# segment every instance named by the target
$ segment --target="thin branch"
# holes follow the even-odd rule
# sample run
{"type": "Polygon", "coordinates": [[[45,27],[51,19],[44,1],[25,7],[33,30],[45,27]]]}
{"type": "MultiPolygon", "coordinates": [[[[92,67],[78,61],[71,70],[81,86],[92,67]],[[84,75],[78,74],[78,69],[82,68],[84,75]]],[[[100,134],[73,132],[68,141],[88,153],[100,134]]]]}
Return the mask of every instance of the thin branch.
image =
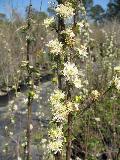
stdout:
{"type": "Polygon", "coordinates": [[[83,109],[81,113],[81,109],[79,112],[80,112],[80,116],[84,114],[87,110],[91,108],[96,102],[100,102],[104,97],[111,89],[111,87],[110,87],[108,88],[107,89],[104,93],[103,91],[103,95],[102,93],[100,97],[99,95],[99,98],[96,100],[90,98],[92,97],[86,98],[88,99],[84,101],[81,106],[82,106],[83,109]]]}

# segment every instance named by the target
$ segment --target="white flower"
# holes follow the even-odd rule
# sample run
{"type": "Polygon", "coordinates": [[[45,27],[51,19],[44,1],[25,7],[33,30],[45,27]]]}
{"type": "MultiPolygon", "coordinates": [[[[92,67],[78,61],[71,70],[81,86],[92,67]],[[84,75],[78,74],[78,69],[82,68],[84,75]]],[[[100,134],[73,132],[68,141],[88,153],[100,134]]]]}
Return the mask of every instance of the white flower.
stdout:
{"type": "Polygon", "coordinates": [[[75,77],[74,84],[76,88],[81,88],[82,87],[81,80],[81,79],[76,78],[75,77]]]}
{"type": "Polygon", "coordinates": [[[91,93],[94,99],[99,99],[97,98],[101,95],[100,94],[97,90],[93,90],[91,93]]]}
{"type": "Polygon", "coordinates": [[[75,36],[75,35],[72,29],[71,28],[67,28],[67,29],[61,32],[62,33],[63,33],[67,34],[70,38],[74,38],[75,36]]]}
{"type": "Polygon", "coordinates": [[[68,101],[66,105],[67,109],[68,114],[69,113],[73,111],[74,111],[74,103],[70,101],[68,101]]]}
{"type": "Polygon", "coordinates": [[[84,21],[80,21],[82,22],[78,22],[77,25],[79,28],[79,32],[81,32],[84,27],[84,21]]]}
{"type": "Polygon", "coordinates": [[[78,70],[75,64],[73,63],[67,62],[64,64],[63,75],[65,76],[66,80],[70,81],[74,81],[75,77],[79,76],[78,75],[78,70]]]}
{"type": "Polygon", "coordinates": [[[48,147],[49,150],[53,152],[54,152],[54,154],[58,152],[59,150],[59,153],[62,149],[64,140],[64,135],[62,129],[63,131],[63,127],[62,126],[56,127],[58,126],[54,127],[49,131],[50,141],[48,147]]]}
{"type": "Polygon", "coordinates": [[[40,96],[36,93],[34,96],[34,99],[38,99],[39,97],[40,96]]]}
{"type": "Polygon", "coordinates": [[[79,111],[79,104],[77,103],[73,104],[75,105],[75,110],[78,111],[79,111]]]}
{"type": "Polygon", "coordinates": [[[63,44],[62,43],[57,40],[59,39],[57,39],[53,40],[49,41],[49,42],[46,46],[49,48],[51,53],[57,55],[61,53],[62,51],[63,44]]]}
{"type": "Polygon", "coordinates": [[[50,101],[52,105],[55,105],[59,103],[60,101],[61,103],[61,99],[62,101],[65,97],[65,93],[58,89],[56,90],[54,90],[54,92],[50,97],[50,101]]]}
{"type": "Polygon", "coordinates": [[[20,157],[18,157],[17,160],[22,160],[22,158],[20,157]]]}
{"type": "Polygon", "coordinates": [[[8,143],[5,143],[5,146],[8,146],[8,143]]]}
{"type": "Polygon", "coordinates": [[[68,2],[64,5],[62,4],[58,5],[56,9],[55,10],[57,13],[58,14],[62,17],[64,18],[68,18],[74,15],[74,9],[72,8],[72,4],[68,2]]]}
{"type": "Polygon", "coordinates": [[[61,122],[66,121],[66,116],[67,118],[68,111],[66,107],[66,105],[64,105],[65,93],[60,90],[55,90],[53,94],[52,94],[50,98],[50,101],[52,105],[51,111],[52,110],[53,119],[52,120],[56,122],[61,122]]]}
{"type": "Polygon", "coordinates": [[[13,136],[13,132],[9,132],[10,136],[13,136]]]}
{"type": "Polygon", "coordinates": [[[55,155],[57,152],[61,152],[62,150],[63,145],[63,141],[62,141],[58,139],[59,140],[53,141],[51,141],[48,146],[48,149],[54,153],[55,155]]]}
{"type": "Polygon", "coordinates": [[[11,105],[14,103],[14,100],[12,100],[8,103],[11,105]]]}
{"type": "Polygon", "coordinates": [[[116,77],[115,76],[114,82],[117,90],[120,91],[120,78],[116,77]]]}
{"type": "Polygon", "coordinates": [[[33,128],[33,125],[31,123],[30,125],[30,130],[34,129],[33,128]]]}
{"type": "Polygon", "coordinates": [[[118,80],[118,82],[116,83],[116,87],[119,91],[120,89],[120,80],[118,80]]]}
{"type": "Polygon", "coordinates": [[[95,121],[100,122],[100,118],[95,118],[95,121]]]}
{"type": "Polygon", "coordinates": [[[15,120],[13,119],[11,119],[11,123],[14,124],[15,122],[15,120]]]}
{"type": "Polygon", "coordinates": [[[41,143],[46,143],[47,141],[47,139],[43,138],[41,141],[41,143]]]}
{"type": "Polygon", "coordinates": [[[24,98],[23,101],[24,105],[25,104],[28,102],[28,98],[24,98]]]}
{"type": "Polygon", "coordinates": [[[14,111],[17,111],[18,107],[17,105],[14,105],[13,108],[14,111]]]}
{"type": "Polygon", "coordinates": [[[114,71],[119,72],[120,72],[120,66],[116,66],[115,68],[114,66],[114,71]]]}
{"type": "Polygon", "coordinates": [[[47,18],[44,20],[44,24],[47,29],[51,24],[55,23],[54,22],[54,17],[49,17],[51,18],[47,18]]]}
{"type": "MultiPolygon", "coordinates": [[[[82,86],[81,79],[79,78],[80,74],[80,71],[79,73],[78,69],[74,63],[67,62],[64,64],[63,75],[65,76],[66,80],[74,84],[76,88],[81,88],[82,86]]],[[[82,73],[81,74],[82,76],[82,73]]]]}
{"type": "Polygon", "coordinates": [[[76,48],[77,51],[79,56],[81,56],[79,57],[85,59],[83,58],[87,58],[88,54],[87,49],[85,46],[81,45],[81,48],[76,48]]]}
{"type": "Polygon", "coordinates": [[[83,160],[81,158],[77,157],[76,160],[83,160]]]}
{"type": "Polygon", "coordinates": [[[27,142],[23,143],[20,145],[23,147],[27,145],[27,142]]]}
{"type": "Polygon", "coordinates": [[[62,103],[57,103],[52,107],[53,121],[60,122],[66,121],[67,115],[68,115],[68,111],[66,107],[67,106],[62,103]]]}
{"type": "Polygon", "coordinates": [[[5,149],[2,150],[4,154],[6,151],[5,149]]]}
{"type": "Polygon", "coordinates": [[[8,128],[8,126],[5,126],[5,130],[9,129],[8,128]]]}

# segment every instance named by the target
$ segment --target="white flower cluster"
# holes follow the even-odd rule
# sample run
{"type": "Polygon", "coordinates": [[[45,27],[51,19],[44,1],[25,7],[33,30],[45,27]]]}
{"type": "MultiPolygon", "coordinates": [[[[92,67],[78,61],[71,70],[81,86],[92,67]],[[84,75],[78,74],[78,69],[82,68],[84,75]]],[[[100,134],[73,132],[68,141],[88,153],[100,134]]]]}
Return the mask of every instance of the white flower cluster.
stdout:
{"type": "Polygon", "coordinates": [[[120,76],[118,79],[117,75],[114,80],[115,85],[117,90],[120,91],[120,76]]]}
{"type": "Polygon", "coordinates": [[[73,28],[68,27],[70,28],[67,28],[61,32],[61,34],[65,34],[65,40],[67,45],[72,46],[74,45],[75,41],[75,35],[72,29],[73,28]]]}
{"type": "Polygon", "coordinates": [[[51,18],[47,18],[44,20],[44,24],[46,28],[50,27],[54,22],[54,20],[55,22],[54,17],[49,17],[51,18]]]}
{"type": "Polygon", "coordinates": [[[60,15],[60,16],[64,18],[68,18],[74,15],[74,9],[72,8],[72,4],[68,2],[64,5],[62,4],[58,5],[56,9],[55,8],[56,13],[60,15]]]}
{"type": "Polygon", "coordinates": [[[78,76],[79,73],[78,69],[74,63],[67,62],[64,64],[64,68],[63,73],[66,79],[66,80],[70,81],[74,81],[75,77],[78,76]]]}
{"type": "Polygon", "coordinates": [[[20,157],[18,157],[17,160],[22,160],[22,158],[20,157]]]}
{"type": "MultiPolygon", "coordinates": [[[[52,110],[51,108],[53,117],[52,119],[53,121],[59,123],[63,123],[67,121],[67,117],[69,113],[75,110],[76,110],[77,103],[69,101],[65,101],[65,93],[64,93],[60,90],[55,90],[53,94],[52,94],[50,98],[50,102],[52,106],[52,110]]],[[[76,86],[80,87],[78,86],[81,84],[78,80],[78,83],[76,80],[75,84],[76,82],[76,86]]]]}
{"type": "Polygon", "coordinates": [[[50,100],[50,101],[52,105],[56,105],[56,103],[60,103],[62,99],[63,100],[65,97],[65,93],[58,89],[53,91],[55,92],[51,95],[50,100]]]}
{"type": "Polygon", "coordinates": [[[49,48],[51,53],[57,55],[61,53],[62,53],[62,49],[63,45],[61,42],[59,42],[57,38],[54,40],[49,41],[49,42],[46,46],[49,48]]]}
{"type": "Polygon", "coordinates": [[[50,100],[52,107],[52,114],[53,116],[52,121],[58,123],[62,125],[58,126],[57,127],[57,123],[56,126],[53,126],[49,133],[50,139],[49,145],[48,146],[49,150],[51,150],[54,154],[61,151],[63,147],[64,140],[63,127],[63,123],[64,125],[67,121],[67,117],[69,113],[75,110],[79,110],[78,109],[77,103],[73,102],[66,102],[65,99],[66,98],[65,93],[58,89],[57,90],[56,89],[52,95],[51,94],[50,100]]]}
{"type": "Polygon", "coordinates": [[[78,22],[77,25],[79,27],[79,31],[80,33],[83,32],[84,29],[84,33],[86,28],[88,29],[89,28],[89,24],[86,20],[82,20],[78,22]]]}
{"type": "Polygon", "coordinates": [[[77,77],[73,80],[75,81],[73,82],[76,88],[78,88],[78,89],[82,87],[81,80],[81,79],[77,77]]]}
{"type": "Polygon", "coordinates": [[[71,38],[74,38],[75,36],[75,34],[74,34],[72,29],[70,28],[65,28],[67,29],[61,32],[62,33],[63,33],[67,35],[71,38]]]}
{"type": "Polygon", "coordinates": [[[88,57],[88,55],[87,48],[84,46],[82,44],[80,48],[76,48],[76,52],[77,51],[80,58],[84,59],[88,57]]]}
{"type": "Polygon", "coordinates": [[[64,65],[63,74],[65,77],[67,82],[68,81],[74,84],[76,88],[81,88],[82,87],[81,80],[79,77],[79,73],[78,69],[74,63],[66,62],[64,65]]]}
{"type": "Polygon", "coordinates": [[[119,75],[120,71],[120,66],[116,66],[115,68],[114,66],[114,70],[116,74],[116,75],[113,80],[114,83],[117,90],[120,91],[120,79],[119,75]]]}
{"type": "Polygon", "coordinates": [[[93,98],[96,99],[98,99],[100,95],[100,94],[97,90],[93,90],[91,93],[93,98]]]}
{"type": "Polygon", "coordinates": [[[114,66],[114,71],[118,73],[120,73],[120,66],[116,66],[115,68],[114,66]]]}
{"type": "Polygon", "coordinates": [[[18,105],[14,103],[16,102],[13,100],[11,100],[8,105],[9,109],[10,114],[9,112],[10,116],[10,120],[11,124],[13,124],[14,126],[15,122],[15,112],[19,111],[18,110],[18,105]]]}
{"type": "Polygon", "coordinates": [[[67,110],[66,111],[66,106],[64,105],[65,93],[64,93],[60,90],[55,90],[53,94],[51,95],[50,100],[50,101],[52,105],[52,111],[53,117],[53,121],[60,122],[62,122],[66,120],[67,110]]]}
{"type": "Polygon", "coordinates": [[[81,33],[84,27],[84,21],[81,21],[77,23],[78,28],[80,33],[81,33]]]}
{"type": "MultiPolygon", "coordinates": [[[[103,50],[105,55],[109,62],[111,60],[107,58],[112,58],[117,57],[117,53],[118,49],[117,49],[115,44],[115,40],[116,36],[115,38],[115,33],[111,33],[113,34],[110,36],[103,30],[103,33],[105,33],[105,36],[106,40],[104,44],[103,42],[103,50]]],[[[113,59],[112,60],[113,62],[113,59]]]]}
{"type": "Polygon", "coordinates": [[[89,27],[89,23],[85,20],[81,20],[81,21],[77,23],[78,30],[82,38],[83,40],[84,38],[84,45],[86,43],[87,45],[90,40],[90,35],[91,31],[89,27]]]}
{"type": "Polygon", "coordinates": [[[50,141],[48,147],[48,149],[54,153],[55,155],[57,152],[61,152],[63,145],[64,139],[63,130],[62,132],[63,128],[64,127],[60,126],[59,127],[57,126],[55,127],[53,127],[49,132],[50,141]]]}
{"type": "Polygon", "coordinates": [[[79,8],[80,6],[80,13],[84,16],[86,16],[86,10],[84,5],[82,4],[80,4],[79,8]]]}

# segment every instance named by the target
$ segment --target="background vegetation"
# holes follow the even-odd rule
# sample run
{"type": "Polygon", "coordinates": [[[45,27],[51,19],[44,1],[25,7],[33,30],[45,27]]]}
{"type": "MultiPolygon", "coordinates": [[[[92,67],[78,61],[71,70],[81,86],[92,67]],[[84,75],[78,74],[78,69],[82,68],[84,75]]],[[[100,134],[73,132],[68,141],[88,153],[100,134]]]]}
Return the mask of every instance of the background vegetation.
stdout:
{"type": "MultiPolygon", "coordinates": [[[[32,77],[38,89],[35,89],[39,96],[38,100],[34,100],[32,103],[33,108],[32,119],[33,128],[31,146],[33,160],[41,159],[46,160],[54,158],[48,154],[47,149],[49,122],[51,119],[50,105],[48,99],[56,84],[55,74],[56,68],[53,57],[50,54],[46,45],[51,38],[52,37],[57,36],[55,31],[51,30],[46,31],[46,30],[43,24],[45,18],[55,15],[54,9],[57,3],[49,4],[48,13],[42,12],[32,8],[30,13],[31,25],[30,32],[26,31],[27,21],[28,23],[28,6],[26,9],[26,13],[25,17],[21,17],[13,8],[11,19],[7,19],[6,15],[0,13],[0,102],[1,111],[0,112],[1,116],[0,121],[0,129],[1,127],[0,135],[4,140],[0,148],[0,160],[17,159],[21,157],[24,159],[25,141],[26,143],[24,130],[27,122],[25,115],[26,113],[26,97],[27,87],[23,92],[22,87],[27,86],[28,80],[27,82],[28,75],[26,70],[21,70],[21,64],[26,61],[27,45],[27,40],[26,33],[31,37],[31,43],[29,51],[29,60],[31,65],[37,70],[39,70],[39,74],[31,76],[32,77]],[[7,107],[7,111],[3,112],[2,109],[3,105],[7,107]],[[18,109],[12,107],[17,103],[18,109]],[[15,120],[15,123],[11,124],[11,120],[15,120]],[[17,95],[12,93],[18,91],[17,95]],[[18,152],[14,152],[15,149],[18,152]]],[[[86,102],[85,105],[81,104],[80,112],[74,114],[72,144],[72,153],[71,158],[74,160],[78,160],[82,159],[87,160],[107,159],[112,160],[120,160],[120,94],[115,87],[109,87],[116,73],[115,73],[114,68],[120,64],[120,11],[120,0],[113,0],[108,3],[106,10],[99,5],[94,5],[93,0],[82,0],[87,12],[87,18],[91,29],[90,36],[92,40],[89,45],[90,51],[86,64],[86,76],[89,82],[88,91],[89,96],[92,90],[97,90],[101,95],[99,99],[92,103],[91,100],[86,102]]],[[[85,62],[82,61],[78,61],[78,65],[80,66],[85,62]]],[[[63,151],[63,158],[65,153],[63,151]]]]}

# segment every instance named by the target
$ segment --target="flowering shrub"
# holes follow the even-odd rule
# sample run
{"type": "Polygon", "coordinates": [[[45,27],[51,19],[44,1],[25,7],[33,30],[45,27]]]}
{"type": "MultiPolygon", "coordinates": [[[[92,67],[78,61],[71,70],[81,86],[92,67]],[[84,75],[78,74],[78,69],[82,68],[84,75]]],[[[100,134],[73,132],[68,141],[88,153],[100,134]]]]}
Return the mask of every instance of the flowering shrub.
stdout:
{"type": "Polygon", "coordinates": [[[54,22],[55,21],[53,17],[49,18],[48,18],[44,20],[44,24],[46,27],[47,28],[51,26],[54,22]]]}
{"type": "Polygon", "coordinates": [[[60,127],[56,126],[49,131],[50,138],[50,142],[48,147],[50,151],[51,150],[55,155],[57,152],[61,152],[63,146],[64,138],[63,132],[62,129],[63,129],[62,126],[58,126],[60,127]]]}
{"type": "MultiPolygon", "coordinates": [[[[54,57],[58,56],[59,61],[57,61],[57,70],[58,82],[60,81],[59,76],[63,77],[63,82],[62,86],[59,86],[59,89],[53,91],[55,92],[50,96],[50,101],[52,113],[52,123],[56,124],[56,127],[51,128],[52,132],[49,133],[50,137],[50,142],[49,148],[54,154],[55,155],[59,152],[61,153],[63,146],[64,142],[64,138],[60,139],[58,144],[57,142],[59,138],[54,135],[54,133],[58,133],[59,136],[58,130],[61,128],[60,137],[64,136],[64,131],[63,133],[64,125],[68,125],[69,128],[68,120],[69,116],[79,110],[79,104],[82,98],[86,96],[87,92],[86,83],[86,78],[84,74],[85,69],[79,69],[77,62],[77,60],[85,60],[88,56],[87,50],[87,46],[89,42],[89,33],[88,24],[86,20],[79,22],[75,24],[72,24],[72,20],[69,24],[69,27],[67,27],[67,23],[66,19],[68,19],[75,16],[75,11],[76,7],[71,3],[67,2],[68,3],[64,3],[58,4],[58,5],[55,10],[59,20],[57,21],[61,21],[63,24],[58,24],[58,29],[53,27],[59,34],[58,33],[58,38],[56,38],[48,42],[47,46],[49,49],[50,53],[52,53],[54,57]],[[81,97],[81,98],[76,99],[76,96],[80,97],[79,96],[79,92],[81,97]],[[81,39],[78,39],[79,35],[81,36],[81,39]],[[61,28],[60,30],[60,25],[62,25],[61,28]],[[77,93],[77,89],[79,90],[77,93]],[[74,91],[73,93],[70,91],[74,91]],[[72,27],[74,26],[75,28],[72,27]],[[79,99],[80,101],[77,100],[79,99]]],[[[82,9],[80,11],[85,17],[85,11],[81,5],[82,9]]],[[[69,140],[67,140],[67,143],[69,143],[69,140]]],[[[48,26],[52,27],[51,24],[48,26]]],[[[72,135],[68,135],[68,137],[71,136],[72,135]]],[[[56,24],[59,22],[55,22],[56,24]]]]}
{"type": "Polygon", "coordinates": [[[82,87],[81,80],[79,77],[79,75],[80,77],[79,72],[77,68],[74,63],[71,64],[70,62],[66,62],[64,65],[63,75],[65,76],[66,81],[72,82],[75,86],[77,88],[81,88],[82,87]]]}
{"type": "Polygon", "coordinates": [[[58,15],[64,18],[68,18],[74,15],[74,8],[73,8],[71,3],[67,2],[68,3],[58,5],[56,9],[55,10],[57,14],[58,15]]]}
{"type": "MultiPolygon", "coordinates": [[[[22,59],[22,63],[18,72],[14,66],[12,71],[16,70],[15,76],[12,77],[15,83],[12,88],[16,93],[19,89],[19,82],[22,82],[21,77],[25,79],[27,90],[25,93],[17,94],[14,101],[10,101],[8,105],[9,119],[9,124],[4,126],[4,132],[7,140],[14,141],[18,152],[14,155],[19,159],[24,159],[27,155],[30,159],[30,147],[33,140],[33,145],[38,145],[37,150],[41,152],[43,148],[45,155],[41,159],[50,159],[53,153],[55,159],[65,159],[66,155],[66,160],[75,159],[99,159],[101,153],[105,151],[105,155],[108,151],[111,160],[111,156],[114,160],[117,152],[119,158],[119,150],[120,140],[119,136],[120,132],[119,119],[120,119],[119,112],[120,75],[119,56],[119,43],[117,40],[115,31],[110,32],[101,30],[104,26],[97,27],[97,32],[91,32],[94,28],[93,24],[87,22],[87,18],[85,9],[80,1],[68,0],[67,2],[63,1],[58,1],[58,5],[54,7],[54,17],[47,17],[44,21],[43,25],[39,27],[39,25],[29,17],[27,20],[28,24],[24,24],[24,26],[17,29],[16,33],[19,34],[18,31],[22,31],[25,35],[23,39],[26,42],[20,50],[21,53],[25,52],[25,46],[27,46],[27,55],[23,55],[22,59]],[[44,83],[41,89],[34,84],[38,82],[39,78],[43,80],[38,70],[45,75],[45,81],[47,76],[46,70],[52,73],[54,86],[49,82],[44,83]],[[46,39],[42,38],[43,33],[40,34],[39,40],[37,38],[37,33],[34,29],[38,30],[45,25],[47,38],[46,39]],[[20,123],[20,136],[16,136],[15,130],[18,126],[19,121],[20,123]],[[95,38],[99,31],[103,39],[93,40],[91,37],[95,38]],[[25,118],[27,126],[25,130],[25,124],[20,121],[25,118]],[[40,57],[45,57],[45,64],[43,65],[42,58],[40,61],[40,57]],[[17,98],[22,96],[23,97],[19,100],[20,104],[16,103],[17,98]],[[46,132],[48,132],[49,140],[47,141],[46,132]],[[48,131],[48,122],[50,120],[50,126],[48,131]],[[46,96],[45,92],[47,92],[51,96],[46,96]],[[41,101],[40,93],[42,94],[43,100],[41,101]],[[49,106],[45,99],[49,99],[49,106]],[[50,113],[52,113],[51,120],[49,117],[50,113]],[[39,41],[38,48],[36,45],[38,41],[39,41]],[[49,150],[49,155],[47,158],[47,153],[49,150]],[[32,53],[35,54],[33,59],[32,53]],[[33,104],[35,106],[32,111],[33,104]],[[47,39],[48,43],[44,42],[47,39]],[[46,113],[46,109],[48,113],[48,116],[46,113]],[[44,54],[41,53],[45,50],[44,54]],[[32,27],[31,24],[35,24],[32,27]],[[44,113],[40,112],[43,110],[44,113]],[[19,115],[21,119],[19,120],[19,115]]],[[[5,61],[12,65],[11,60],[13,49],[10,42],[0,32],[0,34],[3,39],[0,44],[4,46],[4,51],[10,60],[5,61]]],[[[9,152],[9,148],[10,143],[6,142],[4,146],[3,153],[6,154],[9,152]]],[[[6,83],[8,82],[9,78],[5,75],[4,76],[6,83]]]]}
{"type": "Polygon", "coordinates": [[[57,39],[49,41],[49,43],[47,45],[50,50],[51,53],[55,55],[61,54],[62,53],[62,49],[63,45],[62,43],[57,40],[59,39],[57,39]]]}
{"type": "Polygon", "coordinates": [[[53,94],[51,95],[50,100],[50,101],[52,105],[52,111],[53,117],[53,121],[58,122],[64,122],[62,121],[66,120],[66,109],[64,105],[65,96],[65,92],[64,94],[61,90],[55,90],[53,94]]]}

